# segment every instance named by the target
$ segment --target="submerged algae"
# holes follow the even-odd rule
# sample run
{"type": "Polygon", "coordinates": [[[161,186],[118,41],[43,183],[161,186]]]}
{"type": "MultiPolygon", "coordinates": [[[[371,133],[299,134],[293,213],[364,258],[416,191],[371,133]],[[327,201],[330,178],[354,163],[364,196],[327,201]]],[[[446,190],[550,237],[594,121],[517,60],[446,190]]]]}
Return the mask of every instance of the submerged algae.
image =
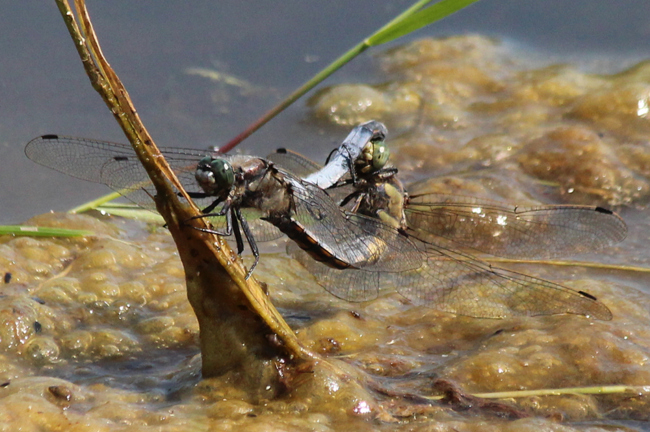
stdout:
{"type": "Polygon", "coordinates": [[[585,73],[569,65],[553,65],[531,70],[524,54],[511,52],[508,47],[482,36],[459,36],[443,39],[422,39],[381,54],[378,59],[386,81],[373,86],[366,84],[345,84],[324,89],[310,100],[314,117],[342,125],[373,119],[384,121],[392,132],[393,163],[407,176],[413,179],[472,171],[470,177],[495,171],[504,177],[527,175],[510,189],[525,189],[534,198],[543,199],[551,193],[555,201],[616,206],[647,202],[650,195],[650,172],[648,168],[650,121],[650,82],[648,78],[650,64],[646,61],[617,74],[601,75],[585,73]]]}

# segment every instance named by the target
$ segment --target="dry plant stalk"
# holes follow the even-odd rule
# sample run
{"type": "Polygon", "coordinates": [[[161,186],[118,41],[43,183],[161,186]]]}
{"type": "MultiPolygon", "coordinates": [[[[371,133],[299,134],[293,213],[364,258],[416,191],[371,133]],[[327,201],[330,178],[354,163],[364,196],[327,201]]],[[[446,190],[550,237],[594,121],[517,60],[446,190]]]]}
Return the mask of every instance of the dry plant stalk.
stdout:
{"type": "Polygon", "coordinates": [[[99,92],[133,146],[157,191],[155,199],[158,210],[165,220],[178,248],[186,275],[188,297],[199,320],[201,344],[203,377],[227,376],[241,385],[257,398],[268,398],[276,395],[285,387],[277,362],[298,364],[318,359],[315,355],[303,347],[277,310],[269,301],[267,295],[258,282],[253,279],[245,280],[246,271],[240,259],[220,237],[202,232],[192,227],[206,228],[206,219],[189,219],[202,213],[195,206],[158,149],[142,123],[122,83],[103,55],[83,0],[75,0],[75,9],[80,22],[79,27],[67,0],[56,0],[92,85],[99,92]]]}

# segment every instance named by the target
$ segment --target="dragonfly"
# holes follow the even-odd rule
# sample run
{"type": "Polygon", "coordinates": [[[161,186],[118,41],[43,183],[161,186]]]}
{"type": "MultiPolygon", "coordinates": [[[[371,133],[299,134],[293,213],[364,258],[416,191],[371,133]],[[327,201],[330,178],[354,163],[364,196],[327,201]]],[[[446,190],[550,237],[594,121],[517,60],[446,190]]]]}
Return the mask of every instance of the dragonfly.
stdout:
{"type": "MultiPolygon", "coordinates": [[[[324,189],[331,188],[348,175],[352,176],[352,181],[356,183],[356,171],[367,173],[371,170],[377,171],[383,168],[388,159],[387,147],[383,144],[388,133],[384,123],[372,120],[354,127],[339,147],[335,148],[328,156],[324,168],[299,155],[291,160],[303,164],[297,168],[305,174],[304,180],[324,189]]],[[[274,154],[268,155],[267,159],[272,158],[276,161],[281,162],[281,157],[277,156],[282,150],[286,155],[287,149],[278,149],[274,154]]]]}
{"type": "MultiPolygon", "coordinates": [[[[237,155],[233,156],[193,149],[175,148],[161,148],[162,153],[190,196],[217,228],[208,232],[235,236],[238,253],[243,251],[245,237],[255,258],[246,275],[250,277],[260,258],[255,238],[261,241],[276,238],[278,230],[285,234],[312,258],[334,268],[365,268],[369,271],[403,271],[420,267],[424,261],[424,255],[409,239],[374,218],[343,210],[319,187],[275,166],[272,162],[253,156],[237,155]],[[252,221],[250,225],[244,211],[248,209],[252,221]]],[[[92,139],[52,135],[44,135],[29,142],[25,149],[27,157],[37,163],[84,180],[105,184],[142,207],[155,209],[151,196],[155,195],[155,190],[131,146],[92,139]]],[[[352,161],[358,159],[367,143],[382,136],[382,132],[364,126],[356,128],[340,146],[340,152],[332,157],[339,173],[349,170],[352,161]]]]}
{"type": "MultiPolygon", "coordinates": [[[[575,206],[541,206],[523,207],[475,197],[429,193],[409,195],[397,174],[397,169],[386,165],[389,153],[383,141],[370,142],[381,150],[366,149],[365,154],[381,154],[380,161],[359,157],[350,167],[355,171],[331,185],[330,194],[339,196],[340,205],[353,213],[375,218],[392,227],[415,243],[427,256],[422,267],[401,272],[369,273],[362,268],[343,271],[327,267],[306,258],[303,252],[289,245],[288,251],[313,274],[320,285],[337,297],[352,301],[365,301],[377,297],[380,290],[386,288],[395,290],[415,304],[422,305],[457,314],[485,318],[502,318],[515,315],[542,315],[564,313],[584,315],[603,320],[612,319],[611,311],[593,296],[583,291],[576,291],[549,281],[494,266],[475,256],[475,252],[510,258],[552,258],[603,249],[624,239],[627,232],[626,224],[617,214],[601,207],[575,206]]],[[[323,168],[295,152],[280,148],[270,159],[300,176],[308,178],[323,168]]]]}

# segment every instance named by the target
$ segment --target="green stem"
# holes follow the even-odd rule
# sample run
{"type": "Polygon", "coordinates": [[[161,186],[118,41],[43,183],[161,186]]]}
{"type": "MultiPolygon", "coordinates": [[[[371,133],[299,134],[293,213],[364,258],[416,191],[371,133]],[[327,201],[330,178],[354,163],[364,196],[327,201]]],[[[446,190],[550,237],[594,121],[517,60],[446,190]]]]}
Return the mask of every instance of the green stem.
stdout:
{"type": "Polygon", "coordinates": [[[433,0],[420,0],[413,5],[380,29],[349,50],[305,83],[286,98],[243,131],[219,149],[220,152],[226,153],[231,150],[236,146],[255,132],[298,99],[323,81],[335,72],[374,44],[370,43],[373,36],[382,32],[407,18],[420,10],[433,0]]]}
{"type": "Polygon", "coordinates": [[[69,210],[70,213],[80,213],[96,209],[98,207],[106,203],[123,196],[117,192],[112,193],[108,194],[96,199],[85,203],[79,206],[69,210]]]}
{"type": "Polygon", "coordinates": [[[306,93],[320,83],[355,57],[370,47],[365,40],[357,45],[336,60],[296,90],[280,103],[266,113],[242,132],[219,149],[220,152],[226,153],[232,149],[259,129],[264,125],[306,93]]]}

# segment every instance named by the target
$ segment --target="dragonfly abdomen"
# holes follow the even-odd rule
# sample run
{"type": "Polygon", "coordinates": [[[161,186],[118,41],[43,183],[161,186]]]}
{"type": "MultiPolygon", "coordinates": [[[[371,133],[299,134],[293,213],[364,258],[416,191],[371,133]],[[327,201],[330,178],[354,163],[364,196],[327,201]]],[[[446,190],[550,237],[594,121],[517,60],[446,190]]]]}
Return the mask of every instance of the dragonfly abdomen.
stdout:
{"type": "Polygon", "coordinates": [[[352,264],[339,258],[325,245],[317,240],[307,231],[303,225],[293,219],[285,218],[264,218],[269,221],[298,245],[302,249],[310,255],[315,260],[335,269],[346,269],[352,267],[352,264]]]}

